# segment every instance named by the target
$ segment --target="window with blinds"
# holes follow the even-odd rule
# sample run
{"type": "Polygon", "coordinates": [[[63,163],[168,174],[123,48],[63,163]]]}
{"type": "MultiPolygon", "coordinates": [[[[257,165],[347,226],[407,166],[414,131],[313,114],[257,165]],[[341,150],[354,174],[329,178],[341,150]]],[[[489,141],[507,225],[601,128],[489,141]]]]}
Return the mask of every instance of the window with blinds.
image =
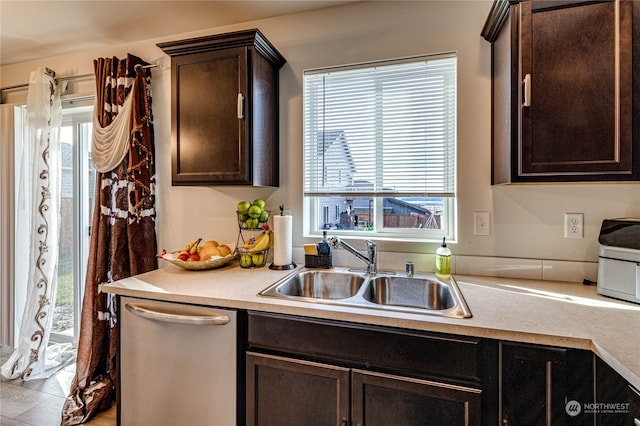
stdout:
{"type": "Polygon", "coordinates": [[[457,59],[455,52],[304,71],[304,185],[305,207],[309,209],[309,235],[325,230],[373,233],[383,237],[452,238],[455,227],[456,159],[457,59]]]}

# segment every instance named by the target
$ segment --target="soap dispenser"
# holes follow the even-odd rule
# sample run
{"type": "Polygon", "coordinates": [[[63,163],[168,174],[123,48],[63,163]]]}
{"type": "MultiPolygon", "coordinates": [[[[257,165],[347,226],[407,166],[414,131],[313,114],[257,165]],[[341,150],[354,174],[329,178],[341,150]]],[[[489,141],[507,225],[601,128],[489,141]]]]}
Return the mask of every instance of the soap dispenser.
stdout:
{"type": "Polygon", "coordinates": [[[448,278],[450,274],[450,270],[451,250],[447,247],[446,240],[445,242],[446,237],[444,237],[441,245],[436,251],[436,263],[435,270],[436,276],[443,278],[448,278]]]}

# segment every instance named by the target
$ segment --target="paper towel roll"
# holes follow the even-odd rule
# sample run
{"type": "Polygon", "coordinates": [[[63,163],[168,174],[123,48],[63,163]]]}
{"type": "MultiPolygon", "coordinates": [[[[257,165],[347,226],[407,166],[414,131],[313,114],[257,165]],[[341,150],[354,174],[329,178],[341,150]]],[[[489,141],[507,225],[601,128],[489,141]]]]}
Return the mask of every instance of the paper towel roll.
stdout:
{"type": "Polygon", "coordinates": [[[292,263],[292,216],[288,215],[278,215],[273,217],[274,220],[273,225],[274,237],[273,254],[273,264],[277,266],[285,266],[292,263]]]}

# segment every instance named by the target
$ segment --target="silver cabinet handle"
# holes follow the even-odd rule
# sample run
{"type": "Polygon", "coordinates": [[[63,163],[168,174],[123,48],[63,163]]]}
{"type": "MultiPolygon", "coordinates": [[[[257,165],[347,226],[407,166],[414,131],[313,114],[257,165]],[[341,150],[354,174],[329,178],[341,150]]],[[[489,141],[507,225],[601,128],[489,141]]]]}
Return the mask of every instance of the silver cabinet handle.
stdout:
{"type": "Polygon", "coordinates": [[[523,81],[524,89],[524,95],[523,106],[526,107],[530,107],[531,105],[531,76],[530,74],[526,74],[523,81]]]}
{"type": "Polygon", "coordinates": [[[239,119],[243,119],[244,117],[244,96],[240,93],[238,93],[237,104],[237,118],[239,119]]]}
{"type": "Polygon", "coordinates": [[[157,321],[182,324],[197,325],[227,325],[230,321],[229,316],[223,315],[217,316],[195,315],[181,315],[155,311],[132,304],[127,303],[125,306],[129,312],[137,316],[148,319],[157,321]]]}

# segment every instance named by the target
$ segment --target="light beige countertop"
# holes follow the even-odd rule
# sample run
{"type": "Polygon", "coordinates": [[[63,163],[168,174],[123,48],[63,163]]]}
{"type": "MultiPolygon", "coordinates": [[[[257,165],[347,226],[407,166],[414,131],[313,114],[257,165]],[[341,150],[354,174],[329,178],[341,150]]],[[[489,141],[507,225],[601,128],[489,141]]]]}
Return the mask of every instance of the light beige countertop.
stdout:
{"type": "Polygon", "coordinates": [[[394,312],[372,309],[323,304],[258,296],[260,291],[293,272],[272,270],[268,268],[243,269],[234,261],[225,267],[206,271],[187,271],[173,265],[133,277],[102,285],[102,291],[122,295],[168,301],[244,309],[412,329],[539,344],[592,350],[634,386],[640,389],[640,305],[598,295],[595,286],[586,286],[578,283],[470,276],[454,276],[473,316],[465,319],[446,318],[432,315],[394,312]]]}

